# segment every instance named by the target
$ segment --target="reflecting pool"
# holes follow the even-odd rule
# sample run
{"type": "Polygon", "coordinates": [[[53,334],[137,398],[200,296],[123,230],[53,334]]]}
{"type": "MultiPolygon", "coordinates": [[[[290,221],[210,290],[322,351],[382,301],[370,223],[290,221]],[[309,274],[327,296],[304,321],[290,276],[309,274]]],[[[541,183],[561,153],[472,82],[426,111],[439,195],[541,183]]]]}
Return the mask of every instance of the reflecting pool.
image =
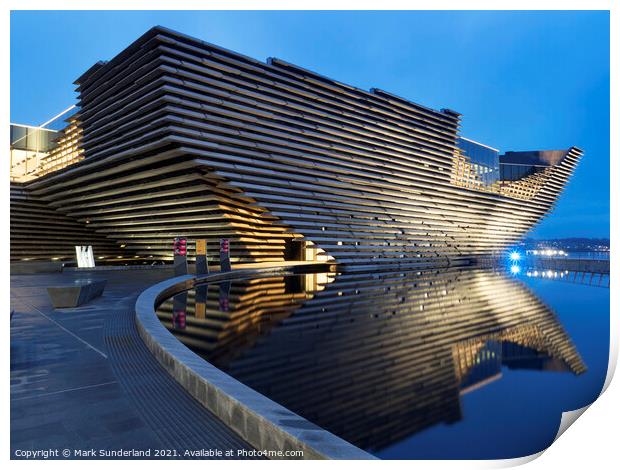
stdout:
{"type": "Polygon", "coordinates": [[[398,273],[365,274],[331,273],[267,277],[200,286],[164,302],[156,312],[162,322],[177,338],[208,361],[245,384],[327,430],[381,458],[509,458],[531,454],[547,447],[555,436],[563,410],[577,409],[595,400],[605,379],[609,346],[609,290],[550,279],[528,277],[514,272],[479,268],[462,268],[398,273]]]}

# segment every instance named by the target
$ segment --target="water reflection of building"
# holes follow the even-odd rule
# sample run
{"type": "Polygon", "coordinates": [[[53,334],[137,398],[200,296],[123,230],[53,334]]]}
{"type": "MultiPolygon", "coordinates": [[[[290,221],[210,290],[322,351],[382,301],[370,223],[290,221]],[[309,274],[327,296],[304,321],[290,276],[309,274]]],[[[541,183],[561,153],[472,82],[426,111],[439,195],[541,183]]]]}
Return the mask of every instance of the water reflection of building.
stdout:
{"type": "MultiPolygon", "coordinates": [[[[209,288],[206,319],[188,318],[186,330],[174,332],[185,343],[242,382],[328,430],[365,449],[378,450],[433,425],[461,420],[460,395],[501,377],[502,367],[562,371],[579,374],[585,371],[585,365],[555,315],[523,285],[498,273],[477,269],[383,274],[343,274],[319,292],[293,292],[282,277],[235,283],[231,287],[229,312],[220,312],[216,303],[216,286],[209,288]]],[[[167,324],[167,312],[159,314],[167,324]]]]}
{"type": "Polygon", "coordinates": [[[225,363],[240,352],[252,346],[258,338],[266,334],[283,319],[287,318],[317,291],[322,289],[325,284],[333,279],[333,274],[317,273],[311,275],[286,277],[282,276],[222,283],[215,285],[202,285],[191,291],[179,294],[159,307],[157,313],[161,321],[185,344],[215,363],[221,362],[225,363]],[[183,318],[182,326],[178,321],[180,311],[183,318]]]}

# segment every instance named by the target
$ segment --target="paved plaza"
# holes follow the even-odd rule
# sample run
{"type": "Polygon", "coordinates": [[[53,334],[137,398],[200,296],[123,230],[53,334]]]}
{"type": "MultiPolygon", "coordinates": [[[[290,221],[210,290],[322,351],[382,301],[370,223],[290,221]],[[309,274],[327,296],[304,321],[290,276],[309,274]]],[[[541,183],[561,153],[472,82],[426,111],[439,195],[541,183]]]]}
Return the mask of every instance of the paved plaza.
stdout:
{"type": "Polygon", "coordinates": [[[11,322],[11,458],[26,450],[69,449],[73,458],[75,449],[130,450],[168,450],[171,456],[183,457],[186,450],[192,451],[194,457],[204,457],[206,450],[234,451],[236,459],[238,449],[251,449],[248,445],[190,396],[159,365],[139,338],[134,321],[134,301],[143,289],[174,274],[168,269],[146,270],[112,270],[11,276],[11,308],[14,312],[11,322]],[[74,279],[107,279],[107,286],[102,296],[78,308],[54,310],[45,287],[72,284],[74,279]]]}

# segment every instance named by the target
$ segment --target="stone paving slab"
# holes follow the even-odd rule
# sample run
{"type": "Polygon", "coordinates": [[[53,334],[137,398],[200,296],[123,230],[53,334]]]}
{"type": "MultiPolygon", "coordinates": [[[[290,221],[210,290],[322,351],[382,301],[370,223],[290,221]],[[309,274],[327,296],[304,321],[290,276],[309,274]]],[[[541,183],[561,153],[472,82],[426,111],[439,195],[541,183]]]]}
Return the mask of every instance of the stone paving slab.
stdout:
{"type": "Polygon", "coordinates": [[[138,294],[147,287],[172,275],[170,270],[158,270],[49,273],[11,276],[11,308],[15,310],[11,323],[11,459],[17,450],[62,449],[173,449],[177,451],[207,449],[235,450],[252,448],[195,400],[176,383],[148,352],[137,333],[133,319],[133,305],[138,294]],[[81,307],[70,309],[54,309],[47,295],[46,286],[72,284],[75,279],[108,279],[108,284],[102,296],[81,307]]]}

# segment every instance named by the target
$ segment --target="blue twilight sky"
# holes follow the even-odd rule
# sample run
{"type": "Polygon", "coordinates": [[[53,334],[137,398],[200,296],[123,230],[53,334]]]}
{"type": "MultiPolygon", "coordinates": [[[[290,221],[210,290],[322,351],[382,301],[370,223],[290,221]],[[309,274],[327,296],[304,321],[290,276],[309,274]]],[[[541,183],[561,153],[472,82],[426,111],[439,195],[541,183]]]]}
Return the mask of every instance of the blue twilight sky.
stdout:
{"type": "Polygon", "coordinates": [[[377,87],[433,108],[451,108],[463,114],[462,135],[503,150],[564,149],[576,144],[587,153],[554,212],[531,233],[537,237],[609,237],[609,16],[607,12],[168,12],[150,11],[20,12],[11,13],[11,123],[40,124],[76,101],[72,82],[97,60],[110,59],[153,25],[162,25],[259,59],[274,56],[363,89],[377,87]]]}

